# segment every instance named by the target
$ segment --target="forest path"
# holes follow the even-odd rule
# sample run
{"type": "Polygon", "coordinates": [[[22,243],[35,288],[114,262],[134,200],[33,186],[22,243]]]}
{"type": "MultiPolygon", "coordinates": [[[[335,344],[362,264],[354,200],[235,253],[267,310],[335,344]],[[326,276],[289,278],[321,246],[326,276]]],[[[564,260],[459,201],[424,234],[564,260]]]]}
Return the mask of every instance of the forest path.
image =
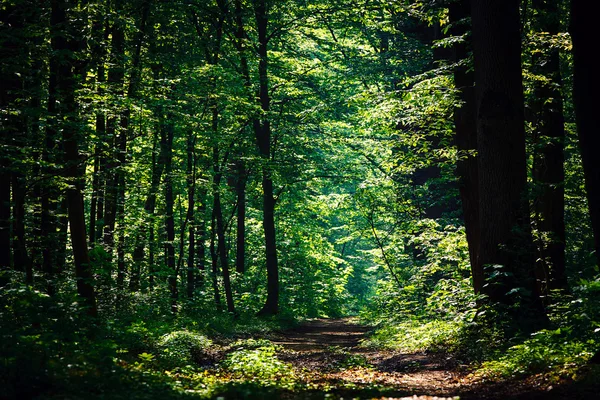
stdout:
{"type": "Polygon", "coordinates": [[[466,374],[456,370],[445,357],[420,353],[404,354],[392,351],[383,351],[358,346],[371,328],[358,324],[352,317],[341,319],[317,319],[308,321],[295,328],[281,332],[271,340],[284,348],[279,355],[280,359],[293,364],[297,371],[304,371],[303,378],[315,388],[329,388],[332,395],[339,398],[376,398],[395,399],[412,398],[416,394],[418,399],[452,398],[460,394],[461,380],[466,374]]]}
{"type": "Polygon", "coordinates": [[[329,393],[327,398],[340,399],[458,399],[464,400],[485,399],[491,400],[500,399],[554,399],[595,398],[585,387],[582,392],[573,397],[575,388],[543,382],[537,379],[517,380],[495,382],[472,379],[468,366],[462,365],[450,355],[425,353],[403,353],[398,351],[377,349],[360,346],[362,340],[366,338],[369,328],[359,324],[352,318],[337,319],[317,319],[308,321],[295,328],[280,332],[270,339],[282,348],[278,355],[281,360],[291,363],[304,382],[315,390],[291,397],[295,399],[322,399],[324,391],[329,393]]]}

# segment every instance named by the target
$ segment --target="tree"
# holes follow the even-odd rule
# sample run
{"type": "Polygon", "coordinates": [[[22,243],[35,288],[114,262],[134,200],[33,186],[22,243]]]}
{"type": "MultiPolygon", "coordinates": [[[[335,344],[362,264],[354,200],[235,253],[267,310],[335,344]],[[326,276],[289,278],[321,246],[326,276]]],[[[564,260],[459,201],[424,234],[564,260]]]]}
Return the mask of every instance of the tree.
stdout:
{"type": "Polygon", "coordinates": [[[79,78],[85,70],[77,57],[77,52],[81,52],[83,48],[83,28],[76,23],[77,19],[73,14],[79,11],[77,1],[69,8],[67,2],[60,0],[51,0],[51,31],[53,32],[52,49],[59,59],[56,74],[58,112],[61,117],[61,122],[58,126],[62,133],[62,144],[64,151],[65,174],[68,180],[69,186],[67,190],[68,213],[71,242],[75,265],[75,273],[78,293],[83,299],[89,315],[95,317],[97,313],[96,298],[88,250],[82,189],[84,175],[78,145],[80,138],[81,123],[79,119],[76,92],[79,78]]]}
{"type": "Polygon", "coordinates": [[[449,5],[449,15],[451,26],[451,34],[463,38],[454,45],[453,60],[455,64],[454,75],[454,84],[458,91],[458,97],[461,103],[455,110],[454,115],[457,148],[461,153],[457,165],[457,170],[464,222],[469,249],[469,255],[474,289],[476,293],[481,293],[484,284],[482,270],[477,267],[479,240],[479,196],[477,159],[475,153],[477,148],[476,106],[475,101],[474,74],[469,62],[470,40],[470,27],[467,19],[470,15],[470,0],[456,0],[449,5]]]}
{"type": "Polygon", "coordinates": [[[271,161],[271,123],[269,119],[270,103],[268,65],[268,46],[269,42],[268,29],[269,16],[267,0],[255,0],[253,4],[258,35],[259,79],[259,101],[264,115],[253,122],[256,141],[261,159],[263,199],[263,226],[265,237],[265,246],[267,277],[267,298],[264,306],[258,313],[262,315],[273,315],[279,312],[279,272],[276,243],[275,216],[275,201],[273,193],[273,183],[271,161]]]}
{"type": "Polygon", "coordinates": [[[600,80],[595,71],[595,60],[592,50],[595,46],[597,35],[594,29],[594,14],[590,3],[583,0],[571,0],[571,17],[569,29],[573,45],[573,101],[584,173],[588,204],[594,238],[596,256],[600,264],[600,159],[595,153],[595,138],[598,134],[595,116],[595,102],[589,100],[595,98],[600,88],[600,80]]]}
{"type": "Polygon", "coordinates": [[[536,293],[533,264],[532,241],[528,210],[523,91],[521,72],[521,49],[519,7],[519,0],[510,0],[499,2],[491,0],[471,0],[477,117],[478,168],[479,200],[479,239],[477,273],[483,274],[486,284],[481,288],[491,302],[515,307],[513,313],[518,327],[526,331],[540,327],[544,313],[536,293]]]}

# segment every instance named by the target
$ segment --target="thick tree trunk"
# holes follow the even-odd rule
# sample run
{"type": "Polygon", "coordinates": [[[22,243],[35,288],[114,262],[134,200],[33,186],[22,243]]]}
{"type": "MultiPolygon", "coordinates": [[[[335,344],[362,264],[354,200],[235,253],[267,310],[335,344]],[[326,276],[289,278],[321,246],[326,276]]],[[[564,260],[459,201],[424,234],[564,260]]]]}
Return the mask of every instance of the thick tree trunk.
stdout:
{"type": "MultiPolygon", "coordinates": [[[[565,136],[562,95],[560,89],[562,82],[560,71],[559,49],[551,49],[534,56],[532,70],[534,74],[543,76],[544,80],[535,82],[531,107],[535,123],[533,176],[535,185],[534,200],[535,222],[541,236],[549,238],[539,240],[539,253],[536,270],[539,292],[545,298],[551,289],[567,290],[567,282],[565,263],[564,173],[564,140],[565,136]]],[[[536,10],[536,19],[533,24],[536,30],[556,35],[560,30],[560,14],[558,4],[551,0],[533,0],[532,5],[536,10]]]]}
{"type": "Polygon", "coordinates": [[[477,267],[478,273],[483,274],[487,281],[482,290],[494,304],[504,304],[510,309],[517,327],[525,331],[539,328],[544,321],[544,313],[539,297],[532,294],[536,292],[534,273],[533,246],[529,221],[525,143],[523,87],[522,88],[519,4],[519,0],[507,0],[500,2],[492,0],[472,0],[473,48],[475,72],[477,112],[477,124],[480,240],[477,267]]]}
{"type": "MultiPolygon", "coordinates": [[[[457,65],[454,70],[454,80],[458,93],[458,97],[462,104],[455,109],[454,116],[456,135],[456,144],[462,155],[457,163],[457,172],[467,239],[469,248],[469,256],[474,289],[476,294],[481,292],[484,284],[483,271],[477,268],[477,258],[479,243],[479,214],[478,171],[476,154],[477,144],[476,107],[475,99],[474,76],[472,69],[465,63],[469,56],[470,48],[470,43],[460,42],[455,44],[453,60],[457,65]]],[[[449,4],[449,17],[452,25],[451,34],[457,36],[461,36],[467,33],[470,28],[468,22],[470,15],[470,0],[460,0],[449,4]]]]}
{"type": "Polygon", "coordinates": [[[600,78],[597,73],[595,51],[598,41],[598,34],[595,24],[595,10],[594,3],[586,0],[571,0],[571,18],[569,30],[572,38],[573,46],[573,71],[574,75],[573,98],[579,141],[584,172],[588,203],[594,237],[595,251],[598,262],[600,265],[600,158],[596,153],[599,134],[596,117],[597,110],[595,99],[600,91],[600,78]]]}
{"type": "Polygon", "coordinates": [[[67,191],[68,214],[71,242],[75,264],[75,274],[77,281],[77,289],[79,296],[83,299],[88,315],[95,317],[97,312],[92,270],[88,253],[82,187],[84,179],[80,161],[78,146],[79,136],[78,131],[80,124],[77,113],[77,105],[75,93],[77,83],[75,73],[75,57],[72,53],[68,56],[64,54],[76,51],[82,47],[80,40],[76,35],[77,29],[72,28],[72,21],[67,17],[66,8],[67,4],[60,0],[51,0],[51,28],[58,34],[53,37],[52,46],[53,51],[64,58],[59,63],[57,83],[60,108],[59,113],[66,122],[61,125],[62,131],[62,142],[64,150],[64,160],[66,168],[66,176],[70,181],[70,185],[67,191]]]}
{"type": "Polygon", "coordinates": [[[273,184],[270,164],[271,160],[271,126],[268,117],[270,106],[268,71],[268,37],[267,32],[268,20],[266,0],[260,0],[255,3],[255,16],[257,25],[259,42],[258,46],[259,64],[259,92],[260,104],[265,116],[262,121],[254,120],[254,128],[257,144],[262,161],[263,214],[263,227],[265,235],[265,243],[267,278],[267,297],[264,307],[259,311],[259,315],[273,315],[279,312],[279,274],[276,244],[276,235],[274,214],[275,204],[273,193],[273,184]]]}

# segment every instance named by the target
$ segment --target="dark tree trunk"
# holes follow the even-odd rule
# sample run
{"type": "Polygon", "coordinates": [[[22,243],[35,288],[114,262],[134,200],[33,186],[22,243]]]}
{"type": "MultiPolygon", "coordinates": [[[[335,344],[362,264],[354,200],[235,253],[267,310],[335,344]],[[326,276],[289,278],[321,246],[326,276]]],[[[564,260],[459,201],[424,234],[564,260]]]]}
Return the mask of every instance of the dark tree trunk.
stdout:
{"type": "Polygon", "coordinates": [[[33,267],[27,251],[26,243],[25,222],[25,200],[26,196],[25,175],[15,170],[12,175],[13,212],[13,260],[15,269],[24,272],[26,281],[29,285],[33,283],[33,267]]]}
{"type": "Polygon", "coordinates": [[[4,179],[3,196],[6,196],[6,202],[1,206],[6,208],[1,212],[7,216],[2,222],[3,236],[8,235],[4,243],[3,257],[6,268],[10,266],[10,252],[12,243],[12,250],[13,266],[15,270],[26,272],[26,283],[33,283],[32,268],[28,265],[28,259],[25,244],[25,227],[24,223],[25,205],[25,182],[24,163],[22,163],[23,151],[26,147],[26,121],[24,117],[16,112],[23,97],[23,75],[20,63],[25,61],[20,50],[23,39],[22,34],[24,25],[21,15],[23,11],[23,5],[7,5],[0,12],[0,35],[0,54],[3,64],[0,73],[0,108],[2,112],[0,123],[2,130],[0,154],[2,158],[2,178],[4,179]],[[11,188],[12,190],[12,236],[11,232],[11,188]]]}
{"type": "Polygon", "coordinates": [[[585,178],[585,184],[594,239],[596,257],[600,265],[600,159],[597,155],[598,129],[596,117],[597,110],[595,99],[600,91],[600,79],[597,72],[595,55],[598,41],[598,35],[595,25],[595,7],[593,2],[582,0],[571,0],[571,18],[569,30],[572,38],[573,46],[573,71],[574,75],[573,96],[577,128],[585,178]]]}
{"type": "MultiPolygon", "coordinates": [[[[239,158],[237,162],[237,180],[236,184],[237,200],[237,226],[236,249],[236,271],[242,275],[245,271],[245,258],[246,238],[245,234],[246,204],[246,195],[247,173],[245,164],[242,158],[243,154],[241,150],[239,158]]],[[[243,12],[241,0],[235,0],[235,16],[236,30],[235,35],[236,39],[234,43],[240,58],[240,70],[250,102],[254,102],[254,94],[251,90],[251,81],[245,44],[246,36],[243,18],[243,12]]],[[[254,121],[256,125],[260,121],[254,121]]]]}
{"type": "Polygon", "coordinates": [[[8,163],[3,153],[0,166],[0,271],[5,271],[10,269],[10,260],[11,256],[10,251],[11,247],[10,240],[10,195],[11,189],[10,180],[10,174],[8,171],[8,163]]]}
{"type": "Polygon", "coordinates": [[[196,216],[197,225],[196,244],[195,248],[197,253],[195,260],[198,271],[197,278],[196,287],[202,286],[204,282],[206,266],[205,262],[206,258],[206,248],[205,244],[206,236],[206,204],[207,190],[202,188],[199,192],[198,201],[198,210],[196,216]]]}
{"type": "Polygon", "coordinates": [[[178,311],[178,287],[177,274],[175,262],[175,252],[174,243],[175,237],[174,214],[173,174],[172,171],[173,149],[174,129],[172,122],[171,115],[168,115],[164,127],[166,131],[166,147],[164,173],[165,173],[165,225],[167,240],[165,244],[166,262],[169,273],[168,281],[168,285],[171,296],[171,309],[174,314],[178,311]]]}
{"type": "Polygon", "coordinates": [[[245,271],[245,253],[246,243],[245,230],[246,208],[246,181],[247,179],[244,161],[240,160],[237,163],[237,180],[236,184],[237,204],[237,222],[236,245],[236,272],[242,275],[245,271]]]}
{"type": "Polygon", "coordinates": [[[125,260],[125,173],[125,169],[127,146],[127,138],[128,116],[123,114],[121,121],[121,128],[118,139],[118,147],[117,158],[119,166],[117,172],[116,222],[118,223],[117,260],[117,288],[123,289],[126,271],[125,260]]]}
{"type": "MultiPolygon", "coordinates": [[[[455,109],[454,116],[456,135],[456,145],[462,156],[457,163],[457,172],[467,239],[469,248],[469,256],[474,289],[476,294],[481,292],[484,282],[482,271],[477,268],[477,255],[479,244],[479,211],[478,174],[477,159],[475,155],[477,148],[476,104],[475,100],[474,77],[472,69],[466,64],[468,59],[471,48],[470,43],[459,42],[455,44],[453,60],[457,65],[454,70],[454,80],[461,106],[455,109]]],[[[449,4],[449,14],[452,35],[461,36],[467,33],[470,28],[468,21],[470,14],[470,0],[460,0],[449,4]]]]}
{"type": "Polygon", "coordinates": [[[216,227],[216,218],[215,209],[213,203],[213,209],[211,221],[210,253],[211,255],[211,278],[214,296],[214,299],[217,311],[220,311],[222,308],[221,301],[221,297],[218,285],[218,255],[217,250],[215,244],[215,240],[217,236],[216,227]]]}
{"type": "Polygon", "coordinates": [[[195,197],[196,185],[195,173],[196,169],[195,144],[195,135],[192,129],[190,130],[187,143],[187,178],[188,202],[187,221],[189,225],[188,232],[188,246],[187,269],[187,294],[188,298],[193,298],[195,287],[195,263],[194,258],[196,254],[195,247],[196,243],[195,234],[196,229],[195,222],[195,197]]]}
{"type": "Polygon", "coordinates": [[[62,131],[62,140],[64,151],[64,160],[66,168],[66,176],[70,181],[70,185],[67,191],[68,214],[71,242],[75,264],[75,272],[78,294],[83,299],[88,315],[95,317],[97,312],[93,279],[88,252],[82,187],[84,179],[78,147],[78,142],[81,138],[78,132],[80,122],[77,113],[77,105],[75,94],[77,83],[75,72],[75,53],[82,48],[82,39],[77,36],[83,34],[76,28],[72,27],[73,21],[67,17],[66,9],[67,3],[59,0],[52,0],[51,27],[58,35],[53,37],[52,50],[58,54],[62,54],[63,60],[59,63],[57,85],[60,102],[59,114],[65,119],[65,123],[61,125],[62,131]]]}
{"type": "MultiPolygon", "coordinates": [[[[216,223],[217,245],[217,251],[221,269],[223,276],[223,282],[228,312],[235,313],[230,277],[227,253],[225,233],[225,227],[222,212],[222,207],[220,195],[220,187],[222,176],[220,164],[220,155],[218,145],[213,146],[213,213],[216,223]]],[[[218,134],[218,111],[215,107],[213,110],[213,134],[216,138],[218,134]]]]}
{"type": "Polygon", "coordinates": [[[273,315],[278,313],[279,301],[279,274],[276,244],[276,235],[274,214],[275,204],[273,193],[273,185],[271,169],[271,126],[267,116],[270,109],[269,82],[268,77],[268,37],[267,32],[268,20],[266,0],[257,0],[254,7],[258,33],[259,77],[259,92],[260,104],[265,116],[263,120],[254,120],[254,128],[257,144],[262,161],[263,214],[263,227],[265,235],[265,243],[267,278],[267,297],[264,307],[259,311],[259,315],[273,315]]]}
{"type": "Polygon", "coordinates": [[[476,83],[479,203],[480,238],[477,269],[488,280],[482,290],[494,304],[505,304],[511,311],[516,327],[526,331],[539,328],[544,322],[544,311],[539,298],[532,294],[536,292],[534,273],[533,246],[530,227],[527,193],[527,176],[525,146],[524,107],[521,67],[521,48],[519,6],[519,0],[507,0],[500,2],[492,0],[472,0],[473,48],[476,83]]]}
{"type": "MultiPolygon", "coordinates": [[[[533,55],[532,73],[545,77],[543,81],[535,80],[531,107],[535,125],[534,144],[535,148],[534,155],[533,176],[535,184],[534,200],[535,222],[541,235],[549,237],[540,241],[536,272],[540,296],[546,297],[550,290],[567,290],[567,280],[565,266],[564,173],[564,141],[565,135],[561,89],[562,83],[560,68],[559,50],[555,48],[533,55]]],[[[536,10],[536,19],[533,23],[535,30],[555,35],[560,32],[560,12],[557,2],[550,0],[533,0],[532,5],[536,10]]]]}

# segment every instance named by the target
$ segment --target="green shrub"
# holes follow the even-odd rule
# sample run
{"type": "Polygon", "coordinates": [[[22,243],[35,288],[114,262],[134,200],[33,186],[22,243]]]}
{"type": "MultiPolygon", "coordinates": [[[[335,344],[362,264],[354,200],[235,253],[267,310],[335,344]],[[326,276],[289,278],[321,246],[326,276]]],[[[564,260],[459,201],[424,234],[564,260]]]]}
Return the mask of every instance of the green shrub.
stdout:
{"type": "Polygon", "coordinates": [[[272,380],[281,380],[286,381],[293,377],[291,364],[283,362],[276,356],[277,347],[267,340],[261,339],[249,339],[236,342],[233,347],[237,348],[227,356],[221,366],[227,371],[233,374],[235,378],[239,378],[264,382],[272,380]]]}
{"type": "Polygon", "coordinates": [[[194,363],[199,364],[203,364],[211,360],[210,349],[213,344],[211,340],[197,333],[184,330],[180,330],[172,332],[161,337],[157,346],[159,353],[159,360],[162,366],[168,369],[190,365],[194,363]]]}
{"type": "Polygon", "coordinates": [[[523,342],[509,348],[494,360],[484,362],[476,375],[485,376],[491,376],[512,377],[537,373],[550,373],[554,375],[570,375],[576,371],[577,367],[584,364],[592,355],[589,344],[570,340],[560,328],[556,330],[543,330],[534,334],[528,339],[523,342]]]}

